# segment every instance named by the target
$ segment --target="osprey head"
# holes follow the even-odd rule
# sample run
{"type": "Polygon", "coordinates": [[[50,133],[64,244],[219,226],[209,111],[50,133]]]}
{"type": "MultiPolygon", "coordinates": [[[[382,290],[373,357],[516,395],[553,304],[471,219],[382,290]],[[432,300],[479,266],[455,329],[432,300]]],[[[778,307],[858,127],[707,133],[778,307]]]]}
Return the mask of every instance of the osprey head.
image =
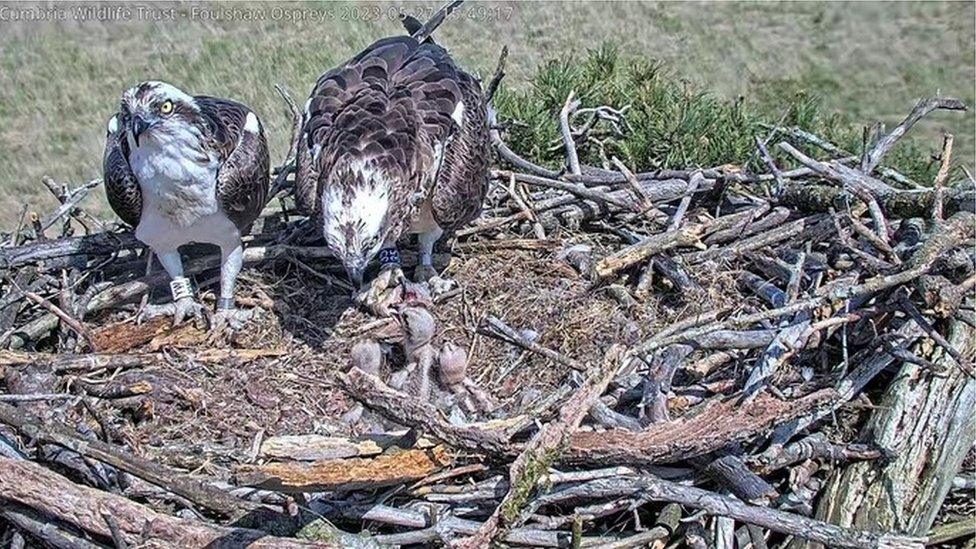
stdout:
{"type": "Polygon", "coordinates": [[[364,271],[372,258],[376,256],[385,241],[391,237],[395,239],[398,235],[393,234],[390,214],[392,183],[387,177],[367,161],[346,162],[342,167],[332,171],[322,192],[322,211],[323,234],[330,249],[343,264],[351,281],[358,286],[362,283],[364,271]]]}
{"type": "Polygon", "coordinates": [[[170,84],[157,81],[148,81],[137,85],[125,91],[121,100],[120,112],[121,122],[127,128],[130,147],[138,147],[147,139],[163,139],[185,133],[202,134],[203,119],[199,107],[193,97],[170,84]]]}

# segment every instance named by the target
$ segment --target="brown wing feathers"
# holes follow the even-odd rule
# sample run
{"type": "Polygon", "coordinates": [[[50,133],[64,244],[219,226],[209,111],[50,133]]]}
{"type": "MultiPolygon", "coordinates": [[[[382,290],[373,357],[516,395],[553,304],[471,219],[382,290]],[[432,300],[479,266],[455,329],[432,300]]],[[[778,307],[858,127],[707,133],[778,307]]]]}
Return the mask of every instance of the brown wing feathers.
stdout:
{"type": "Polygon", "coordinates": [[[266,202],[269,185],[269,154],[263,129],[259,124],[257,134],[244,130],[249,109],[242,104],[228,100],[197,95],[194,99],[212,128],[211,146],[217,150],[221,159],[221,165],[218,172],[216,192],[219,201],[227,216],[242,230],[258,217],[266,202]]]}
{"type": "Polygon", "coordinates": [[[138,225],[141,216],[142,204],[141,190],[128,162],[128,145],[124,127],[117,125],[116,130],[107,132],[106,145],[103,158],[103,176],[107,197],[110,205],[123,222],[134,227],[138,225]]]}
{"type": "Polygon", "coordinates": [[[345,64],[322,75],[311,94],[305,115],[297,189],[299,200],[310,214],[317,210],[325,178],[349,158],[369,159],[400,180],[404,192],[413,194],[423,182],[444,213],[438,217],[452,226],[469,221],[483,197],[486,163],[476,161],[479,155],[486,159],[487,130],[478,81],[459,69],[444,49],[430,42],[420,44],[412,37],[390,37],[376,42],[345,64]],[[425,178],[435,166],[437,149],[443,147],[444,161],[436,186],[425,178]],[[460,127],[451,117],[462,100],[467,119],[460,127]],[[320,152],[312,163],[314,151],[320,152]]]}

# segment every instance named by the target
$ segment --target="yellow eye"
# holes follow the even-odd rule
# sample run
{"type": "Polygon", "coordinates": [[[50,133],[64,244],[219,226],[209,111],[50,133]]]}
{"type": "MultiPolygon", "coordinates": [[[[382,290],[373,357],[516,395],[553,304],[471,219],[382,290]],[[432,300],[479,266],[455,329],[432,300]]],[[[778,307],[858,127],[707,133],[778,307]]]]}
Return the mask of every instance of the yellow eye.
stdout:
{"type": "Polygon", "coordinates": [[[170,114],[173,110],[173,103],[168,100],[164,102],[159,106],[159,112],[164,115],[170,114]]]}

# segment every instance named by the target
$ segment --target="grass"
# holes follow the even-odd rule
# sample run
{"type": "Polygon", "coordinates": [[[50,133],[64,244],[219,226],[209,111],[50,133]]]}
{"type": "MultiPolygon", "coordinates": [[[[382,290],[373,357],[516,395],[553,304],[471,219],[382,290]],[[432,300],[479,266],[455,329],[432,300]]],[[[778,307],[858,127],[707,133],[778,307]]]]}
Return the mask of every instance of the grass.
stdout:
{"type": "MultiPolygon", "coordinates": [[[[510,45],[509,75],[498,101],[504,115],[529,124],[512,129],[516,146],[538,158],[557,163],[559,153],[546,150],[558,130],[551,109],[561,106],[569,90],[576,89],[585,103],[633,104],[629,119],[636,131],[610,147],[634,166],[740,163],[749,155],[757,120],[777,121],[786,111],[790,121],[821,133],[853,151],[860,146],[861,127],[880,121],[892,126],[902,119],[918,98],[942,93],[974,104],[974,3],[653,3],[502,3],[472,3],[443,25],[436,35],[466,67],[488,77],[503,43],[510,45]]],[[[42,176],[77,183],[99,177],[105,125],[124,89],[142,79],[165,79],[192,92],[228,96],[247,102],[261,117],[269,133],[274,164],[285,154],[289,120],[271,85],[283,83],[300,103],[318,75],[379,37],[400,32],[393,10],[426,11],[436,4],[291,4],[277,6],[325,16],[326,21],[271,19],[271,5],[233,4],[238,9],[264,7],[265,21],[179,19],[154,25],[146,21],[0,22],[0,226],[10,228],[24,203],[42,212],[56,205],[40,183],[42,176]]],[[[956,134],[956,161],[973,167],[975,116],[967,114],[936,114],[919,126],[912,142],[898,146],[891,160],[924,181],[944,128],[956,134]]],[[[97,215],[111,216],[102,196],[88,205],[97,215]]],[[[176,4],[176,9],[189,14],[193,4],[176,4]]]]}

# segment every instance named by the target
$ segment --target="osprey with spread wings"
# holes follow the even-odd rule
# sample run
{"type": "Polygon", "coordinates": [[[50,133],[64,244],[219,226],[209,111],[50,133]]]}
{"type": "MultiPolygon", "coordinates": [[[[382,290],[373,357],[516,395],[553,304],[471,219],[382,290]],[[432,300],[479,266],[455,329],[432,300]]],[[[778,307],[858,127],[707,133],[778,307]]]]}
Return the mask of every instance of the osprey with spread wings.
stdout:
{"type": "Polygon", "coordinates": [[[320,76],[305,105],[296,151],[296,197],[299,208],[312,218],[353,282],[360,284],[368,263],[378,255],[383,266],[398,266],[397,240],[407,233],[418,233],[420,256],[417,278],[427,279],[437,274],[432,267],[432,250],[436,240],[478,216],[486,192],[489,136],[485,101],[479,80],[459,68],[445,49],[422,37],[403,36],[380,39],[344,64],[320,76]]]}

